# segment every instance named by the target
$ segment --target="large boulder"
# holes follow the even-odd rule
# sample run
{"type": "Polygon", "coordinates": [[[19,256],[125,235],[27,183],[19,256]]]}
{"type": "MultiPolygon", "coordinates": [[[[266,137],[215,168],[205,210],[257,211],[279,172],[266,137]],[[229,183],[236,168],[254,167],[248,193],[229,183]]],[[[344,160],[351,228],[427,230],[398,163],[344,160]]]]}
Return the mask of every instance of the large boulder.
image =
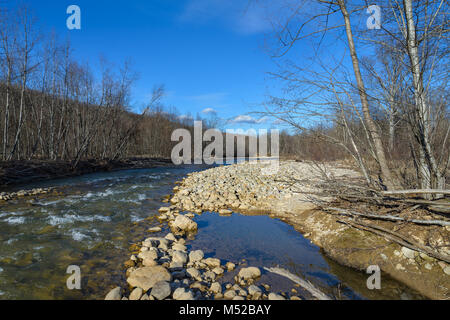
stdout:
{"type": "Polygon", "coordinates": [[[187,217],[183,215],[178,215],[174,221],[172,222],[170,226],[173,232],[177,233],[181,231],[182,232],[187,232],[187,233],[191,232],[195,232],[197,229],[197,223],[193,221],[187,217]]]}
{"type": "Polygon", "coordinates": [[[149,267],[144,267],[137,269],[130,273],[129,278],[128,276],[127,282],[133,287],[137,287],[141,288],[145,291],[147,291],[154,286],[157,282],[162,281],[171,281],[172,277],[168,270],[161,266],[151,266],[149,267]]]}

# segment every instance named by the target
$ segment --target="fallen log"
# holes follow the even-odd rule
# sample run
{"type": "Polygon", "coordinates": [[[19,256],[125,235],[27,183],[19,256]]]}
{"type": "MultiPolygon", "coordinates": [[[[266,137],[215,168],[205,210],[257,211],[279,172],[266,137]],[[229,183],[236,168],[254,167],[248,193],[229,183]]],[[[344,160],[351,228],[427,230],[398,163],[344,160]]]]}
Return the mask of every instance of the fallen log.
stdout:
{"type": "Polygon", "coordinates": [[[446,255],[441,254],[406,237],[398,233],[391,230],[386,229],[382,227],[368,224],[367,223],[351,221],[338,220],[338,222],[366,231],[385,237],[385,238],[410,249],[424,253],[434,258],[445,262],[450,263],[450,257],[446,255]]]}
{"type": "Polygon", "coordinates": [[[384,195],[396,195],[415,194],[437,194],[450,195],[450,190],[426,189],[413,189],[409,190],[402,190],[384,191],[380,192],[384,195]]]}
{"type": "Polygon", "coordinates": [[[367,218],[372,219],[395,221],[409,222],[417,224],[428,225],[450,226],[450,221],[436,220],[428,220],[408,219],[390,215],[382,215],[367,213],[362,213],[354,211],[347,210],[339,208],[329,207],[324,208],[324,210],[331,210],[336,212],[339,214],[349,216],[355,216],[367,218]]]}
{"type": "Polygon", "coordinates": [[[277,274],[281,276],[283,276],[298,284],[312,295],[318,299],[321,300],[331,300],[331,298],[321,291],[308,281],[304,280],[297,276],[289,272],[288,270],[277,267],[275,268],[270,268],[264,267],[265,270],[269,272],[277,274]]]}

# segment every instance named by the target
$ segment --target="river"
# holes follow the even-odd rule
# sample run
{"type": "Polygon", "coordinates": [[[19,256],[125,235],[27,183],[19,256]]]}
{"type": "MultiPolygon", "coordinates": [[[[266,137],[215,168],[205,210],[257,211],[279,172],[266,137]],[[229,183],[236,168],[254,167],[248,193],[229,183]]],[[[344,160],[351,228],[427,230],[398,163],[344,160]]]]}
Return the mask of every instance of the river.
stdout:
{"type": "MultiPolygon", "coordinates": [[[[182,166],[95,173],[77,177],[43,182],[17,187],[9,191],[39,187],[56,187],[57,192],[36,197],[13,200],[1,205],[0,212],[0,299],[102,299],[109,290],[116,286],[125,284],[125,270],[122,264],[130,257],[130,246],[150,236],[159,236],[148,232],[149,227],[160,226],[164,229],[161,235],[167,233],[167,227],[156,221],[157,209],[163,205],[162,198],[171,192],[175,182],[182,179],[187,173],[199,170],[197,166],[182,166]],[[69,265],[80,266],[82,279],[80,290],[69,290],[65,283],[69,276],[66,272],[69,265]]],[[[368,275],[340,266],[326,258],[318,248],[287,224],[267,216],[246,216],[235,213],[229,217],[222,217],[215,213],[204,213],[194,218],[199,227],[197,235],[186,243],[190,249],[203,249],[206,257],[216,257],[224,261],[243,262],[248,265],[263,267],[280,266],[310,281],[336,299],[418,299],[422,297],[400,283],[383,276],[381,290],[368,290],[366,284],[368,275]]],[[[264,272],[260,282],[269,283],[274,291],[283,291],[289,294],[294,286],[289,280],[264,272]]],[[[221,281],[231,281],[226,276],[221,281]]]]}

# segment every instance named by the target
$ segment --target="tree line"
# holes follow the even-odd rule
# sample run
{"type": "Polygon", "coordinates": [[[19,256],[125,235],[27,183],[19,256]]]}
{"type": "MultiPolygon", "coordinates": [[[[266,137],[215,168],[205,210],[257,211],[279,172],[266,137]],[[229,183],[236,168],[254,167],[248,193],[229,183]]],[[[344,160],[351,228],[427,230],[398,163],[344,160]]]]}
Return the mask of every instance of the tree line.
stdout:
{"type": "Polygon", "coordinates": [[[131,111],[131,91],[137,75],[128,60],[119,67],[115,67],[104,58],[99,59],[99,71],[95,72],[88,63],[82,63],[74,59],[70,42],[59,42],[55,34],[45,35],[40,32],[32,13],[25,5],[15,9],[0,9],[0,157],[3,161],[36,159],[73,161],[75,166],[82,159],[117,159],[132,155],[169,156],[171,151],[170,134],[176,128],[189,126],[186,121],[178,118],[174,112],[167,112],[160,102],[165,92],[163,85],[154,88],[151,98],[139,114],[131,111]]]}

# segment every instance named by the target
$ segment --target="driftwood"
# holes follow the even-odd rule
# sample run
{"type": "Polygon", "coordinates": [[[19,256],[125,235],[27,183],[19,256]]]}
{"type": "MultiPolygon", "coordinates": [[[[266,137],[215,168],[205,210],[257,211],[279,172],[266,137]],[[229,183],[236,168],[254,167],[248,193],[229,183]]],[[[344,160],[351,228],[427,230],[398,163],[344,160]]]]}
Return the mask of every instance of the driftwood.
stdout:
{"type": "Polygon", "coordinates": [[[390,240],[410,249],[424,253],[434,258],[445,262],[450,263],[450,257],[437,252],[398,233],[388,229],[382,227],[369,224],[361,222],[339,220],[338,222],[343,223],[362,230],[371,232],[378,235],[382,236],[389,240],[390,240]]]}
{"type": "Polygon", "coordinates": [[[373,219],[381,220],[396,221],[410,222],[412,223],[426,225],[431,225],[450,226],[450,221],[436,220],[429,220],[407,219],[396,216],[390,215],[382,215],[366,213],[362,213],[354,211],[351,211],[339,208],[329,207],[324,208],[324,210],[330,210],[335,211],[339,214],[349,216],[355,216],[373,219]]]}
{"type": "Polygon", "coordinates": [[[318,289],[312,284],[309,281],[301,279],[301,278],[289,272],[288,270],[277,267],[275,268],[270,268],[264,267],[265,270],[269,272],[277,274],[281,276],[283,276],[298,284],[312,295],[318,299],[321,300],[331,300],[331,298],[329,297],[324,293],[318,289]]]}
{"type": "Polygon", "coordinates": [[[442,190],[434,189],[413,189],[409,190],[402,190],[384,191],[380,192],[384,195],[396,195],[415,194],[437,194],[450,195],[450,190],[445,190],[447,189],[442,190]]]}

